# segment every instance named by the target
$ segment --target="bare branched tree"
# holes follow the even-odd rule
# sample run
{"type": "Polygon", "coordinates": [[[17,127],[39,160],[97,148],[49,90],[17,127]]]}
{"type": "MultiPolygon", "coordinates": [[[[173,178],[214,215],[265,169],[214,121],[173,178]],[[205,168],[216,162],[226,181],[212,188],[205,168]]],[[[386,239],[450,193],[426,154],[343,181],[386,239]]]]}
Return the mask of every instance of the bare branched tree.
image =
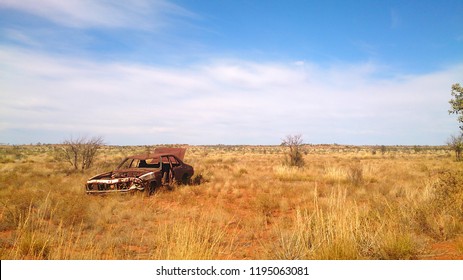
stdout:
{"type": "Polygon", "coordinates": [[[289,150],[286,155],[286,164],[290,166],[294,166],[301,167],[304,165],[303,155],[302,154],[301,147],[303,143],[303,140],[302,135],[298,134],[296,135],[287,135],[282,141],[281,145],[286,146],[290,149],[289,150]]]}
{"type": "Polygon", "coordinates": [[[455,136],[456,135],[451,135],[449,139],[447,140],[447,144],[455,153],[456,159],[457,161],[461,161],[463,149],[463,135],[455,136]]]}
{"type": "Polygon", "coordinates": [[[98,149],[104,144],[104,139],[100,136],[87,139],[86,137],[80,137],[76,139],[71,138],[62,142],[62,146],[61,153],[62,157],[72,165],[75,170],[79,169],[83,170],[87,169],[91,167],[93,163],[98,149]]]}

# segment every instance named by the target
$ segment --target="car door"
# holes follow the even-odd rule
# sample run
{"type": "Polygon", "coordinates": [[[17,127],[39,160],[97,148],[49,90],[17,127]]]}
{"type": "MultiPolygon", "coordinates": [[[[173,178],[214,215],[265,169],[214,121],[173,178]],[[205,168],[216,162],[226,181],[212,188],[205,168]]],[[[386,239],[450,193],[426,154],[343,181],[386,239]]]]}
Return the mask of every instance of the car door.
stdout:
{"type": "Polygon", "coordinates": [[[185,173],[186,172],[185,167],[181,161],[177,158],[174,156],[169,156],[169,161],[172,167],[173,173],[176,181],[178,182],[182,182],[183,177],[185,173]]]}

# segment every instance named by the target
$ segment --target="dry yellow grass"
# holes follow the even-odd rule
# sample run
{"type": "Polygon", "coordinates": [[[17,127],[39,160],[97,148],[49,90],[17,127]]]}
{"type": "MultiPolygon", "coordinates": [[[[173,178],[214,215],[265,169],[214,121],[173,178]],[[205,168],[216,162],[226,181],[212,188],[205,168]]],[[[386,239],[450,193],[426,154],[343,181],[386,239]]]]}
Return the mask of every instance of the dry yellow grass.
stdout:
{"type": "Polygon", "coordinates": [[[185,161],[193,165],[197,174],[201,174],[205,181],[201,185],[177,187],[173,190],[162,190],[150,197],[139,195],[122,195],[90,196],[84,194],[83,183],[94,174],[113,169],[124,156],[145,151],[149,147],[103,147],[93,168],[82,173],[73,171],[66,165],[55,158],[52,145],[0,147],[0,254],[2,259],[396,259],[463,258],[461,242],[463,231],[463,180],[461,163],[455,162],[450,152],[443,148],[388,147],[386,153],[372,152],[376,147],[328,146],[306,146],[304,158],[306,165],[302,168],[291,168],[283,165],[285,147],[273,146],[191,146],[187,152],[185,161]],[[438,245],[443,243],[456,249],[449,255],[442,255],[438,245]]]}

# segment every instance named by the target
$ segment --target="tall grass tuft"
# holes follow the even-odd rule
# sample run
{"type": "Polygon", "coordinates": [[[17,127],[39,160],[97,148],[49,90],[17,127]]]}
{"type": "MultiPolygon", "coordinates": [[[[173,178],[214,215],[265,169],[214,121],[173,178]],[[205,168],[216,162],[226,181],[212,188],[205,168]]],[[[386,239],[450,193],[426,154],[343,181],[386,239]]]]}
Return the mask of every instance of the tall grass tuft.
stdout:
{"type": "Polygon", "coordinates": [[[293,166],[282,165],[278,165],[273,168],[274,173],[274,177],[281,181],[304,181],[309,179],[309,177],[306,173],[304,168],[301,168],[293,166]]]}
{"type": "MultiPolygon", "coordinates": [[[[211,220],[204,216],[200,216],[198,219],[185,223],[165,223],[159,227],[156,234],[155,245],[151,253],[150,258],[155,259],[166,259],[173,260],[177,259],[190,260],[194,260],[219,259],[224,257],[221,253],[228,253],[224,251],[220,251],[222,245],[227,242],[225,239],[225,230],[215,225],[211,220]]],[[[230,241],[225,247],[229,249],[234,245],[230,241]]]]}
{"type": "Polygon", "coordinates": [[[290,232],[280,232],[278,237],[280,245],[272,257],[279,258],[304,259],[359,259],[359,254],[356,241],[361,232],[361,228],[358,209],[354,206],[350,207],[346,207],[346,193],[345,189],[337,188],[339,189],[330,195],[326,208],[322,207],[316,195],[314,202],[315,207],[313,211],[297,209],[295,218],[294,229],[290,232]]]}
{"type": "Polygon", "coordinates": [[[292,230],[277,230],[276,234],[278,243],[268,257],[279,259],[350,259],[414,259],[418,253],[418,248],[409,235],[400,233],[401,229],[399,225],[392,221],[383,222],[379,219],[375,218],[377,211],[372,209],[365,211],[354,202],[347,199],[345,188],[338,187],[328,198],[325,207],[316,196],[314,200],[314,207],[313,211],[297,209],[292,230]],[[398,228],[392,232],[391,228],[398,228]]]}
{"type": "Polygon", "coordinates": [[[445,170],[439,172],[438,178],[429,188],[426,196],[421,204],[416,206],[415,215],[415,219],[418,229],[436,240],[446,240],[453,238],[463,230],[463,176],[460,172],[445,170]]]}
{"type": "Polygon", "coordinates": [[[361,164],[359,163],[355,163],[350,166],[348,172],[348,179],[351,184],[356,187],[362,185],[364,181],[363,174],[363,168],[361,164]]]}

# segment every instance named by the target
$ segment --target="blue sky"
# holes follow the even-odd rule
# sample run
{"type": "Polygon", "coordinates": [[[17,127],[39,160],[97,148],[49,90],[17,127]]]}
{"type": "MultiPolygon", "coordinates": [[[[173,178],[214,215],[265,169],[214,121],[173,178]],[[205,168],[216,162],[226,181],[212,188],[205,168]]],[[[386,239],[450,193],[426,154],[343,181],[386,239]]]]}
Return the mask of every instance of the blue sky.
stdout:
{"type": "Polygon", "coordinates": [[[160,1],[52,0],[32,1],[0,0],[0,143],[56,143],[70,137],[102,135],[109,144],[151,144],[174,143],[203,144],[279,144],[287,134],[302,134],[306,143],[441,145],[452,134],[459,133],[456,117],[448,114],[451,84],[463,82],[463,1],[160,1]]]}

